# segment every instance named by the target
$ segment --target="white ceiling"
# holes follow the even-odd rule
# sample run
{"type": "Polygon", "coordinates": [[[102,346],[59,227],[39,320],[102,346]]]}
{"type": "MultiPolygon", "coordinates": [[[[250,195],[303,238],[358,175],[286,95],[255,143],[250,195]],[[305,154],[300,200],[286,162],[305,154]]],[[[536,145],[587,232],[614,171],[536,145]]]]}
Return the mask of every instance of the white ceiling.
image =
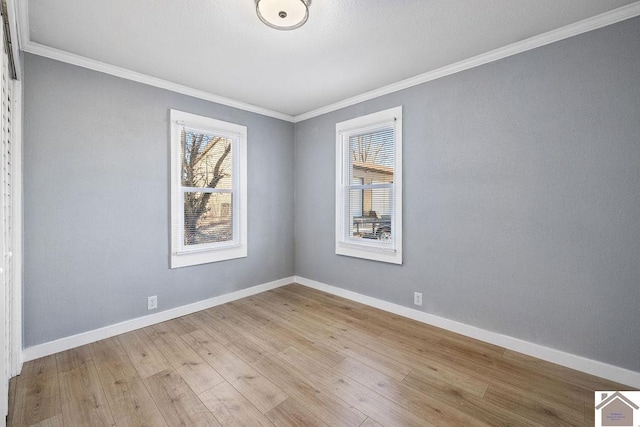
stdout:
{"type": "Polygon", "coordinates": [[[417,75],[425,73],[632,3],[634,0],[312,0],[309,21],[301,28],[291,31],[274,30],[261,23],[255,13],[255,0],[28,0],[28,43],[39,44],[223,97],[293,116],[299,115],[417,75]]]}

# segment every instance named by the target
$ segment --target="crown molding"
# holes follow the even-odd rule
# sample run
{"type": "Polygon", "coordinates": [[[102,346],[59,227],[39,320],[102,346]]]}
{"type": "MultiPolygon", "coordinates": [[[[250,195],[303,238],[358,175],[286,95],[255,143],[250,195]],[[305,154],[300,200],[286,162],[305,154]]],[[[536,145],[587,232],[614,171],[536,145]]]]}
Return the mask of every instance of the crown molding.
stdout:
{"type": "Polygon", "coordinates": [[[28,0],[15,0],[13,1],[15,8],[16,17],[17,33],[17,37],[20,49],[23,50],[23,47],[29,42],[30,32],[28,16],[28,0]]]}
{"type": "Polygon", "coordinates": [[[478,55],[404,80],[382,87],[294,117],[294,122],[296,123],[385,95],[405,89],[476,67],[549,44],[610,25],[635,17],[640,15],[640,0],[630,4],[560,28],[478,55]]]}
{"type": "Polygon", "coordinates": [[[18,20],[18,34],[22,50],[26,52],[97,71],[190,96],[293,123],[299,122],[382,96],[473,68],[549,44],[626,20],[640,15],[640,0],[630,4],[595,16],[473,57],[343,100],[311,111],[294,116],[228,98],[222,97],[214,94],[97,61],[30,41],[29,36],[28,9],[26,0],[16,0],[18,20]]]}
{"type": "Polygon", "coordinates": [[[21,47],[23,51],[40,56],[100,72],[125,79],[205,100],[250,112],[290,122],[295,121],[293,116],[271,110],[250,104],[213,94],[169,81],[161,79],[91,59],[30,41],[21,47]]]}

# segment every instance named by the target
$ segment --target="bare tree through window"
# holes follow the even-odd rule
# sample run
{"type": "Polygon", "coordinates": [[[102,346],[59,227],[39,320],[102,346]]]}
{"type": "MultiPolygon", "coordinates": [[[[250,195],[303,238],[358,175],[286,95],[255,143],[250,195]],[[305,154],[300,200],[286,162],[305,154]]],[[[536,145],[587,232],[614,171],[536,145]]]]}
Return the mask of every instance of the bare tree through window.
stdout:
{"type": "Polygon", "coordinates": [[[387,165],[392,161],[392,154],[387,141],[388,135],[377,133],[369,133],[361,135],[355,136],[350,139],[350,149],[352,161],[372,164],[387,165]]]}

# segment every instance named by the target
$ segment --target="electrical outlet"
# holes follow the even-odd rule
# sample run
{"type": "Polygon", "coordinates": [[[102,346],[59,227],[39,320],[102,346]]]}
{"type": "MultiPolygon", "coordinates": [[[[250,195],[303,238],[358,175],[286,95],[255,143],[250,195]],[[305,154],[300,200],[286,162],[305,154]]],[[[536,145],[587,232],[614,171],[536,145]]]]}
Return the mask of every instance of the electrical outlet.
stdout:
{"type": "Polygon", "coordinates": [[[422,293],[418,292],[414,292],[414,305],[422,306],[422,293]]]}
{"type": "Polygon", "coordinates": [[[157,308],[157,296],[152,296],[148,297],[148,310],[158,309],[157,308]]]}

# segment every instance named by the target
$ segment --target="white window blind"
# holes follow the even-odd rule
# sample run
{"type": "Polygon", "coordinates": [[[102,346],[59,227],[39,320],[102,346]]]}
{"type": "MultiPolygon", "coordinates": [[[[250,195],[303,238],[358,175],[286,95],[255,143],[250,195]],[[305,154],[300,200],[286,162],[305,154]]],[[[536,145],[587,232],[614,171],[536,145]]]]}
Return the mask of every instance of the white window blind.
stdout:
{"type": "Polygon", "coordinates": [[[361,244],[384,247],[393,249],[395,241],[392,234],[394,213],[393,194],[395,159],[395,122],[390,122],[374,128],[343,133],[343,141],[348,165],[345,171],[348,175],[345,180],[348,184],[348,191],[344,227],[345,239],[358,240],[357,243],[361,244]]]}
{"type": "Polygon", "coordinates": [[[246,127],[173,110],[171,114],[172,128],[172,268],[246,256],[246,127]]]}
{"type": "Polygon", "coordinates": [[[402,113],[401,106],[393,109],[358,118],[337,124],[337,180],[336,191],[336,253],[387,262],[401,263],[401,149],[402,113]]]}

